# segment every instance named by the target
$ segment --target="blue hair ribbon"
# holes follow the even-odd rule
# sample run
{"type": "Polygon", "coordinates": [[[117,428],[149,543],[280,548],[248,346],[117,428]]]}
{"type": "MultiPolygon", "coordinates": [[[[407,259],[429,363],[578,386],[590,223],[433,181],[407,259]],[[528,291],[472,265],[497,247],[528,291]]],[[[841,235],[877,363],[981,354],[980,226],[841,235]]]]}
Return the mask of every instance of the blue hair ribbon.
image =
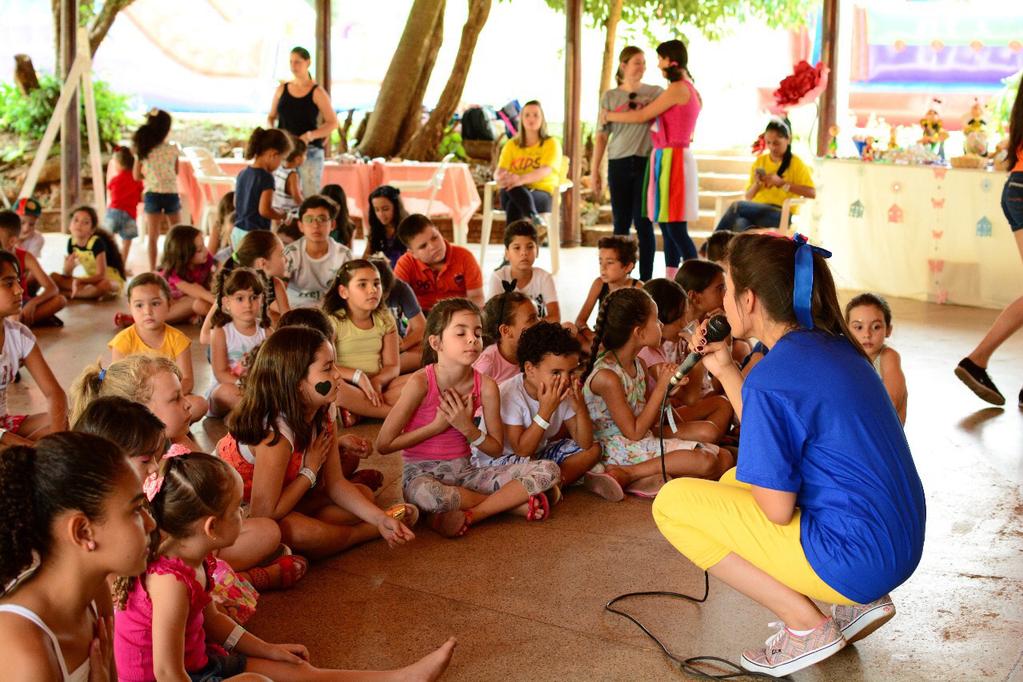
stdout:
{"type": "Polygon", "coordinates": [[[98,379],[101,384],[104,380],[107,372],[107,368],[101,368],[101,369],[98,375],[98,379]]]}
{"type": "Polygon", "coordinates": [[[813,254],[817,254],[825,258],[831,257],[832,253],[825,249],[811,245],[805,236],[795,233],[791,240],[797,244],[795,256],[793,296],[793,307],[798,323],[808,329],[813,329],[814,325],[812,311],[813,275],[813,254]]]}

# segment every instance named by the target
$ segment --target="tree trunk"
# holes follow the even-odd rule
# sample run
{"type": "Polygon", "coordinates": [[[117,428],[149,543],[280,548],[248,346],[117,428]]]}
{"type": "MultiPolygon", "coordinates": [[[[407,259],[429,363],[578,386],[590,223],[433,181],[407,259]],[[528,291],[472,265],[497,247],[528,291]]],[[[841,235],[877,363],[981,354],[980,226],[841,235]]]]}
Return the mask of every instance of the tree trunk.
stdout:
{"type": "Polygon", "coordinates": [[[371,157],[385,156],[394,152],[400,130],[408,115],[415,86],[424,78],[428,80],[430,74],[422,71],[432,47],[431,43],[438,17],[443,11],[444,2],[436,0],[415,0],[408,16],[402,36],[396,48],[383,82],[374,109],[378,115],[370,117],[365,136],[358,147],[364,155],[371,157]]]}
{"type": "Polygon", "coordinates": [[[32,91],[40,87],[36,72],[31,59],[28,55],[23,54],[19,54],[15,56],[15,80],[20,90],[24,95],[28,95],[32,91]]]}
{"type": "Polygon", "coordinates": [[[118,13],[125,8],[132,4],[135,0],[105,0],[98,16],[94,19],[89,28],[90,51],[90,55],[94,57],[99,46],[107,34],[115,20],[118,13]]]}
{"type": "Polygon", "coordinates": [[[412,91],[408,109],[392,148],[394,154],[398,154],[408,141],[422,126],[423,101],[443,38],[443,8],[446,0],[440,0],[442,8],[434,26],[429,49],[425,57],[419,79],[412,91]]]}
{"type": "Polygon", "coordinates": [[[347,116],[343,124],[339,125],[338,129],[339,133],[339,137],[338,154],[349,152],[348,137],[349,131],[353,123],[354,109],[349,109],[347,116]]]}
{"type": "Polygon", "coordinates": [[[491,0],[469,0],[469,13],[463,29],[459,47],[451,74],[437,104],[426,123],[409,141],[402,150],[401,155],[406,158],[423,161],[434,160],[445,129],[461,99],[477,41],[480,33],[487,20],[492,2],[491,0]]]}
{"type": "Polygon", "coordinates": [[[615,63],[615,46],[617,26],[622,16],[623,0],[611,0],[608,17],[605,22],[605,43],[602,62],[599,97],[612,87],[612,74],[615,63]]]}

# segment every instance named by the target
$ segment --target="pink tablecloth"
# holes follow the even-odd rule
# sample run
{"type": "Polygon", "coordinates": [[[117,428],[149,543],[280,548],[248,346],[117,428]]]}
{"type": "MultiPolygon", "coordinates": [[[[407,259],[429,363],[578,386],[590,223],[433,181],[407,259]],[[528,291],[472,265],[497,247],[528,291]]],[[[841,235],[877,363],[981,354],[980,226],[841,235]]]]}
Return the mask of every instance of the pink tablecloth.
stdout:
{"type": "MultiPolygon", "coordinates": [[[[425,181],[430,179],[439,167],[438,163],[398,163],[342,164],[328,160],[324,167],[322,184],[339,184],[348,195],[350,212],[358,218],[367,215],[369,208],[368,195],[376,187],[391,181],[425,181]]],[[[464,226],[481,205],[481,200],[468,166],[464,164],[450,164],[446,170],[443,184],[435,196],[434,214],[439,213],[442,206],[449,210],[453,221],[464,226]]],[[[188,209],[194,222],[201,218],[206,200],[189,161],[183,157],[179,160],[178,183],[183,202],[188,209]]],[[[216,160],[225,175],[235,176],[247,165],[246,161],[230,158],[216,160]]],[[[428,190],[420,192],[404,191],[403,195],[414,201],[408,202],[417,209],[424,210],[429,194],[428,190]]],[[[225,186],[212,186],[212,200],[218,200],[230,189],[225,186]]]]}

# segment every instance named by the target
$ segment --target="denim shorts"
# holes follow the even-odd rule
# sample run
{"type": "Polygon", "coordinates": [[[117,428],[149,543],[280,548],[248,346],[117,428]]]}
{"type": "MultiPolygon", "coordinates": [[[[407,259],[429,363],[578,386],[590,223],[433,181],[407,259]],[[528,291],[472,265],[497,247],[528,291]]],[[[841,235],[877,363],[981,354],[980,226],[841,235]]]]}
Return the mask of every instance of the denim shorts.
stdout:
{"type": "Polygon", "coordinates": [[[112,208],[108,208],[105,217],[105,225],[107,229],[116,234],[125,240],[130,240],[135,239],[138,235],[138,230],[136,222],[128,213],[120,209],[112,208]]]}
{"type": "Polygon", "coordinates": [[[144,197],[144,209],[146,214],[172,214],[180,212],[181,208],[180,198],[178,193],[165,193],[145,192],[144,197]]]}
{"type": "Polygon", "coordinates": [[[225,679],[245,672],[247,658],[244,654],[214,655],[210,654],[208,658],[208,663],[202,670],[187,673],[192,682],[220,682],[225,679]]]}
{"type": "Polygon", "coordinates": [[[1013,232],[1023,230],[1023,172],[1015,172],[1010,174],[1002,192],[1001,204],[1003,211],[1013,232]]]}

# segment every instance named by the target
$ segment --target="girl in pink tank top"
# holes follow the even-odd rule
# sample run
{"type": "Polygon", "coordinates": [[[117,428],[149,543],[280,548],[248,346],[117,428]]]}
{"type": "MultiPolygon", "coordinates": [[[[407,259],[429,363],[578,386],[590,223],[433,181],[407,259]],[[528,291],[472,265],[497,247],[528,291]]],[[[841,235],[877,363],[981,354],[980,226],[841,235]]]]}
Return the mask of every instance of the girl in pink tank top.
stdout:
{"type": "Polygon", "coordinates": [[[531,520],[541,520],[549,514],[549,499],[543,492],[555,488],[561,474],[555,462],[524,460],[510,465],[480,468],[470,465],[471,446],[492,457],[503,455],[503,427],[500,415],[500,396],[495,382],[472,368],[482,348],[482,327],[479,310],[470,300],[445,299],[433,307],[427,320],[424,368],[412,376],[379,432],[375,448],[382,454],[403,450],[403,488],[405,500],[432,514],[431,527],[449,537],[465,534],[470,524],[502,511],[515,510],[531,520]],[[482,406],[482,419],[478,426],[473,420],[474,413],[482,406]]]}

